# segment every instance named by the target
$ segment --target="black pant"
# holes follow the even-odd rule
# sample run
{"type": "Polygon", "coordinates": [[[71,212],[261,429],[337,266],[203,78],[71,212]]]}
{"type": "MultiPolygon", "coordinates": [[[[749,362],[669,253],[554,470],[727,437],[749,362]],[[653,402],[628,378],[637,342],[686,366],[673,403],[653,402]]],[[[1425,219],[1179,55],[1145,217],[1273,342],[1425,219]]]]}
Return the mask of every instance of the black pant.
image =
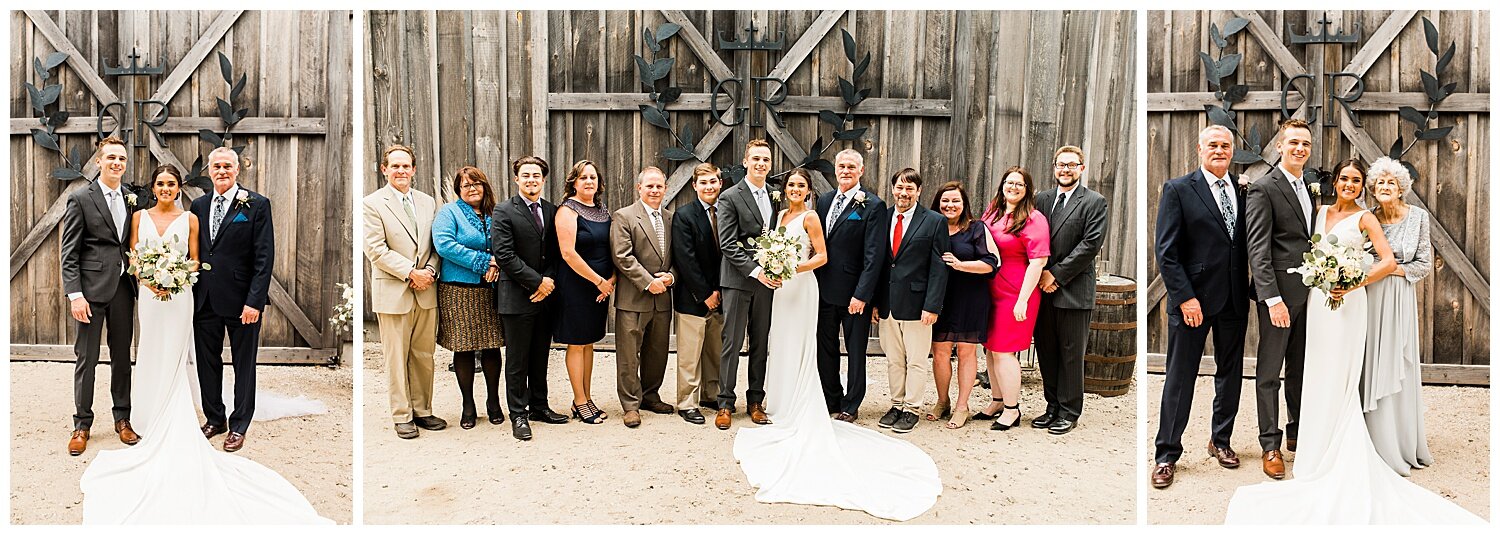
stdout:
{"type": "Polygon", "coordinates": [[[1070,421],[1077,421],[1083,408],[1084,380],[1083,359],[1089,335],[1092,309],[1061,309],[1050,305],[1048,296],[1043,296],[1034,331],[1034,336],[1046,405],[1046,412],[1070,421]]]}
{"type": "Polygon", "coordinates": [[[1160,424],[1155,441],[1155,459],[1157,463],[1177,462],[1183,450],[1181,438],[1188,421],[1198,372],[1207,338],[1212,330],[1216,370],[1214,377],[1215,394],[1213,405],[1211,441],[1216,445],[1228,448],[1238,407],[1242,381],[1244,341],[1247,322],[1245,318],[1225,318],[1221,316],[1207,316],[1199,327],[1187,327],[1180,313],[1168,313],[1168,347],[1166,357],[1166,374],[1162,392],[1160,424]]]}
{"type": "Polygon", "coordinates": [[[73,418],[74,429],[90,429],[94,416],[92,409],[95,385],[95,371],[99,361],[101,336],[107,325],[109,333],[107,343],[110,350],[112,413],[115,420],[128,419],[130,415],[132,362],[131,349],[134,309],[133,282],[129,276],[122,276],[113,298],[108,302],[89,302],[91,317],[89,323],[76,322],[77,332],[74,349],[76,358],[74,380],[75,414],[73,418]]]}
{"type": "Polygon", "coordinates": [[[507,405],[512,417],[529,415],[530,411],[548,408],[546,372],[553,322],[551,315],[545,312],[526,314],[500,314],[505,336],[505,369],[507,405]]]}
{"type": "Polygon", "coordinates": [[[239,316],[221,316],[209,311],[202,311],[195,317],[194,330],[197,366],[202,399],[202,406],[207,423],[225,422],[225,406],[222,400],[223,378],[223,343],[226,331],[230,342],[231,360],[235,378],[232,413],[228,419],[228,430],[242,434],[246,433],[254,415],[256,384],[256,367],[259,345],[259,336],[262,323],[243,324],[239,316]]]}
{"type": "Polygon", "coordinates": [[[1305,356],[1307,303],[1288,305],[1291,326],[1287,328],[1277,328],[1271,325],[1268,307],[1262,302],[1257,304],[1260,338],[1257,350],[1256,391],[1259,443],[1264,451],[1281,449],[1283,432],[1279,425],[1279,408],[1278,393],[1282,385],[1281,371],[1285,366],[1285,400],[1287,407],[1287,420],[1285,428],[1285,438],[1296,439],[1298,435],[1298,421],[1300,416],[1302,381],[1305,356]]]}
{"type": "Polygon", "coordinates": [[[863,313],[856,315],[848,314],[848,304],[834,305],[820,302],[817,329],[818,371],[828,411],[856,414],[866,392],[866,356],[871,324],[870,313],[873,307],[867,307],[863,313]],[[846,393],[840,381],[839,370],[840,357],[839,344],[840,329],[844,336],[844,344],[848,354],[848,389],[846,393]]]}

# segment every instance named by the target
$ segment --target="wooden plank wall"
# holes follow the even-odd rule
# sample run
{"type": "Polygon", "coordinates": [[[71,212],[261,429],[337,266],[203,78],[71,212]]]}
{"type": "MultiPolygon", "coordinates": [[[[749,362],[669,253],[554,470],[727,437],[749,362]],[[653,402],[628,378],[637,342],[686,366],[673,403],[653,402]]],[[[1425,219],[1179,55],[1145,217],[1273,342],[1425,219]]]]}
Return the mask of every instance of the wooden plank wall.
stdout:
{"type": "MultiPolygon", "coordinates": [[[[326,118],[327,134],[250,135],[239,183],[272,199],[276,236],[275,276],[324,335],[323,347],[338,347],[326,319],[340,297],[334,283],[352,281],[350,171],[345,156],[352,144],[352,13],[348,11],[246,11],[168,105],[173,117],[216,116],[216,99],[229,93],[219,71],[216,51],[230,56],[236,73],[248,73],[247,86],[235,107],[249,108],[249,118],[326,118]]],[[[95,69],[120,64],[133,47],[154,67],[164,58],[168,74],[220,12],[208,11],[59,11],[47,13],[95,69]]],[[[59,278],[59,225],[11,282],[11,339],[13,344],[71,344],[74,336],[59,278]]],[[[57,154],[36,145],[29,135],[11,135],[11,244],[21,240],[67,185],[46,175],[62,163],[57,154]]],[[[31,60],[54,51],[23,12],[11,10],[10,115],[15,118],[33,117],[22,82],[40,83],[31,60]]],[[[67,65],[59,68],[64,107],[75,116],[98,116],[102,106],[67,65]]],[[[293,329],[283,312],[272,305],[265,315],[261,344],[268,347],[308,347],[312,345],[293,329]]],[[[103,77],[121,99],[148,98],[165,76],[131,78],[103,77]]],[[[211,149],[193,134],[166,134],[168,148],[186,165],[211,149]]],[[[144,185],[157,162],[146,149],[134,150],[127,180],[144,185]]],[[[91,147],[93,134],[62,135],[64,150],[80,144],[91,147]]]]}
{"type": "MultiPolygon", "coordinates": [[[[1134,12],[847,11],[786,83],[792,96],[838,96],[837,76],[849,77],[853,69],[843,54],[840,29],[854,34],[860,52],[875,56],[859,86],[871,88],[871,97],[951,99],[958,117],[857,116],[856,127],[871,126],[859,148],[867,154],[864,185],[888,199],[888,178],[903,167],[916,166],[931,185],[958,179],[966,184],[977,205],[993,196],[1004,168],[1018,163],[1033,169],[1040,190],[1051,186],[1050,158],[1057,145],[1074,144],[1087,148],[1088,184],[1110,200],[1110,232],[1103,254],[1110,271],[1135,278],[1135,25],[1134,12]],[[957,121],[963,132],[949,131],[957,121]]],[[[476,165],[487,173],[500,193],[515,194],[507,162],[533,152],[534,136],[543,128],[552,171],[546,197],[559,199],[568,163],[585,158],[600,163],[607,203],[615,209],[634,201],[634,173],[648,164],[673,169],[658,153],[672,142],[665,131],[643,122],[636,111],[553,111],[544,124],[534,124],[533,55],[544,46],[548,92],[642,93],[631,55],[649,53],[641,43],[642,29],[655,29],[666,17],[659,11],[442,12],[371,11],[365,31],[368,59],[366,154],[376,155],[391,142],[415,147],[419,188],[451,201],[450,176],[461,165],[476,165]]],[[[720,32],[733,34],[753,22],[764,39],[783,32],[789,49],[819,15],[816,11],[692,11],[686,16],[739,76],[763,76],[781,59],[782,53],[717,51],[720,32]]],[[[712,92],[713,79],[680,36],[671,38],[660,56],[677,58],[669,80],[688,94],[712,92]]],[[[720,167],[741,161],[743,142],[766,133],[747,124],[736,128],[709,159],[720,167]]],[[[820,135],[831,137],[828,127],[809,114],[787,114],[787,129],[805,147],[820,135]]],[[[673,112],[674,126],[691,125],[697,139],[713,124],[707,112],[673,112]]],[[[375,156],[364,162],[365,193],[384,186],[375,156]]],[[[692,188],[684,188],[672,205],[692,199],[692,188]]],[[[778,156],[777,172],[790,163],[778,156]]],[[[828,158],[851,142],[826,152],[828,158]]]]}
{"type": "MultiPolygon", "coordinates": [[[[1439,113],[1438,124],[1455,126],[1449,137],[1441,142],[1425,142],[1405,155],[1422,174],[1414,188],[1487,281],[1490,277],[1488,229],[1490,119],[1487,112],[1439,113]]],[[[1488,12],[1452,11],[1419,11],[1365,76],[1366,92],[1421,92],[1420,69],[1432,71],[1435,60],[1426,47],[1421,17],[1428,17],[1439,29],[1442,46],[1455,41],[1458,50],[1443,80],[1457,82],[1454,99],[1466,94],[1490,92],[1488,12]]],[[[1474,297],[1439,256],[1434,273],[1418,285],[1423,357],[1425,363],[1464,365],[1489,365],[1489,315],[1474,302],[1474,297]]],[[[1226,11],[1151,11],[1147,19],[1147,92],[1152,93],[1210,92],[1201,73],[1200,50],[1211,50],[1207,35],[1210,21],[1221,26],[1235,15],[1226,11]]],[[[1165,180],[1188,173],[1197,166],[1196,133],[1208,124],[1202,112],[1151,112],[1147,113],[1148,244],[1153,242],[1159,189],[1165,180]]],[[[1225,54],[1244,53],[1237,83],[1249,85],[1251,91],[1279,91],[1287,78],[1247,32],[1235,37],[1225,54]]],[[[1333,72],[1345,66],[1363,44],[1287,47],[1310,71],[1333,72]]],[[[1319,128],[1310,166],[1329,167],[1355,153],[1352,145],[1333,128],[1319,128]]],[[[1399,128],[1410,139],[1411,125],[1402,123],[1395,112],[1363,111],[1358,115],[1366,130],[1382,148],[1391,146],[1399,128]]],[[[1359,22],[1366,40],[1391,13],[1383,11],[1331,11],[1328,18],[1338,22],[1328,31],[1352,33],[1359,22]]],[[[1260,15],[1284,42],[1288,23],[1300,35],[1321,12],[1261,11],[1260,15]]],[[[1279,115],[1277,111],[1240,112],[1241,129],[1258,126],[1265,139],[1272,139],[1279,115]]],[[[1165,352],[1166,317],[1157,303],[1151,303],[1149,347],[1152,353],[1165,352]]],[[[1250,357],[1258,339],[1253,319],[1246,348],[1250,357]]],[[[1157,275],[1154,254],[1148,254],[1147,282],[1157,275]]]]}

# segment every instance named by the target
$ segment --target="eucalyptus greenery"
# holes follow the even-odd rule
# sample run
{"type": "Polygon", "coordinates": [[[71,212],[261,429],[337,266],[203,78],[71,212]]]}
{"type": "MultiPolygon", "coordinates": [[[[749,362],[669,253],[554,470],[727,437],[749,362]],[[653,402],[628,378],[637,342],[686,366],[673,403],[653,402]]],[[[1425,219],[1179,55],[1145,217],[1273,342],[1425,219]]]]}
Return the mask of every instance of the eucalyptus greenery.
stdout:
{"type": "Polygon", "coordinates": [[[59,84],[48,84],[54,70],[66,61],[67,55],[61,52],[54,52],[43,58],[33,58],[33,66],[42,84],[40,88],[27,81],[24,85],[29,98],[32,112],[39,115],[39,124],[44,128],[30,128],[33,140],[42,147],[56,152],[62,157],[64,166],[53,170],[48,174],[53,178],[66,181],[84,177],[82,169],[87,157],[84,144],[75,144],[69,152],[65,153],[61,148],[61,141],[56,132],[56,128],[65,124],[71,116],[70,112],[61,109],[60,98],[63,87],[59,84]]]}

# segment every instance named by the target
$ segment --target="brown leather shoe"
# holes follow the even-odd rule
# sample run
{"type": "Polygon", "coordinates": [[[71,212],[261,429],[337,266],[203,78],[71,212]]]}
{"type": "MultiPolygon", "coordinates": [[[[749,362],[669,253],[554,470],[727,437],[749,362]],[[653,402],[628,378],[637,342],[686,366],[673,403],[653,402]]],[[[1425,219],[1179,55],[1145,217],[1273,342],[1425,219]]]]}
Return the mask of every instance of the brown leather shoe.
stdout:
{"type": "Polygon", "coordinates": [[[211,422],[207,422],[200,428],[206,439],[210,439],[217,435],[221,434],[227,431],[227,425],[211,422]]]}
{"type": "Polygon", "coordinates": [[[622,419],[625,426],[629,428],[634,428],[640,426],[642,421],[641,415],[638,410],[626,410],[622,419]]]}
{"type": "Polygon", "coordinates": [[[849,423],[854,423],[857,418],[856,414],[841,412],[835,417],[835,419],[849,423]]]}
{"type": "Polygon", "coordinates": [[[89,438],[89,429],[75,429],[72,433],[68,445],[68,453],[73,456],[81,455],[85,451],[87,442],[89,438]]]}
{"type": "Polygon", "coordinates": [[[1272,450],[1263,453],[1263,470],[1266,475],[1274,479],[1283,479],[1285,475],[1285,464],[1280,450],[1272,450]]]}
{"type": "Polygon", "coordinates": [[[715,426],[721,430],[728,430],[731,426],[731,411],[726,408],[717,410],[715,418],[715,426]]]}
{"type": "Polygon", "coordinates": [[[658,400],[646,400],[641,403],[641,409],[660,414],[672,414],[676,412],[675,407],[658,400]]]}
{"type": "Polygon", "coordinates": [[[244,446],[245,440],[245,435],[238,432],[229,432],[229,433],[225,440],[223,447],[224,451],[232,453],[238,451],[244,446]]]}
{"type": "Polygon", "coordinates": [[[1211,442],[1208,444],[1208,450],[1210,455],[1215,458],[1222,467],[1232,469],[1240,467],[1240,461],[1235,451],[1228,447],[1220,447],[1211,442]]]}
{"type": "Polygon", "coordinates": [[[132,428],[128,419],[122,419],[115,422],[115,429],[122,443],[129,445],[134,445],[139,442],[140,437],[132,428]]]}
{"type": "Polygon", "coordinates": [[[1175,474],[1175,463],[1158,463],[1152,473],[1151,478],[1153,487],[1160,489],[1168,487],[1173,483],[1175,474]]]}
{"type": "Polygon", "coordinates": [[[770,419],[767,417],[763,403],[756,403],[748,405],[747,411],[752,422],[758,425],[767,425],[772,423],[770,419]]]}

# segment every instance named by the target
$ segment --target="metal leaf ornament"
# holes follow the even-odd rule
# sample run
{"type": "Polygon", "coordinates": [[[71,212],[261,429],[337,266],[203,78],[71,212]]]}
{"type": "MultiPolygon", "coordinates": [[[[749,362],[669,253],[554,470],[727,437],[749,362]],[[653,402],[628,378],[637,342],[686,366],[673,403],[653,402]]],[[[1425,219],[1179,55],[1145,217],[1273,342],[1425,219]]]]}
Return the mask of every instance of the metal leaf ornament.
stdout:
{"type": "Polygon", "coordinates": [[[1249,85],[1229,83],[1243,60],[1243,54],[1224,54],[1224,50],[1231,45],[1230,39],[1248,26],[1249,20],[1238,17],[1227,20],[1222,28],[1210,22],[1208,38],[1218,56],[1202,51],[1198,52],[1205,81],[1212,90],[1219,103],[1204,106],[1206,116],[1210,122],[1228,128],[1236,139],[1236,146],[1231,161],[1236,164],[1247,165],[1263,161],[1260,135],[1258,130],[1252,130],[1253,136],[1245,136],[1238,127],[1234,105],[1243,101],[1248,97],[1249,85]]]}
{"type": "Polygon", "coordinates": [[[1446,98],[1454,93],[1457,87],[1457,82],[1443,83],[1443,75],[1449,66],[1456,51],[1456,43],[1451,41],[1445,52],[1440,46],[1440,34],[1436,26],[1425,16],[1422,20],[1426,47],[1435,59],[1435,68],[1432,73],[1421,69],[1420,74],[1423,92],[1429,104],[1425,113],[1411,106],[1401,106],[1398,111],[1399,117],[1404,121],[1414,125],[1410,144],[1405,144],[1406,137],[1398,133],[1397,139],[1390,149],[1388,156],[1399,161],[1408,168],[1414,180],[1419,176],[1415,166],[1401,158],[1421,141],[1437,141],[1446,138],[1453,130],[1453,126],[1439,127],[1435,126],[1438,118],[1436,109],[1446,98]]]}
{"type": "Polygon", "coordinates": [[[57,153],[64,166],[49,171],[49,177],[65,181],[82,178],[83,158],[80,154],[82,145],[75,144],[72,148],[72,156],[62,148],[62,139],[56,134],[56,129],[66,124],[71,117],[71,113],[61,109],[60,98],[63,88],[61,84],[48,84],[47,81],[54,78],[52,71],[62,65],[68,58],[67,54],[60,52],[53,52],[42,58],[33,58],[32,67],[43,86],[39,87],[28,82],[23,84],[32,110],[42,128],[29,128],[33,141],[43,148],[57,153]]]}

